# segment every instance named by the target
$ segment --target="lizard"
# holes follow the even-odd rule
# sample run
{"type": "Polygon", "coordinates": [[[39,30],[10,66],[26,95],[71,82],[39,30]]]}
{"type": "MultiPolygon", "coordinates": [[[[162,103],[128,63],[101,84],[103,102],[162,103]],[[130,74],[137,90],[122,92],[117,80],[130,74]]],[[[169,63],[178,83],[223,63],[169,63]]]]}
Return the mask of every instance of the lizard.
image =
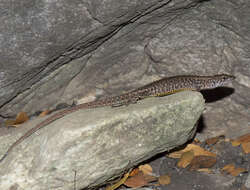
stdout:
{"type": "Polygon", "coordinates": [[[224,74],[218,74],[220,75],[205,76],[185,75],[169,77],[163,78],[141,87],[123,94],[115,96],[112,96],[98,100],[86,103],[80,104],[70,108],[60,111],[49,117],[45,120],[36,125],[35,127],[29,130],[22,136],[11,145],[7,150],[0,160],[1,163],[6,157],[16,146],[22,142],[27,138],[39,130],[43,128],[54,121],[67,115],[73,112],[83,109],[87,109],[108,106],[116,107],[117,106],[127,105],[133,103],[135,103],[140,100],[149,97],[164,96],[186,90],[199,91],[207,89],[211,89],[222,86],[228,82],[236,78],[232,75],[224,74]]]}

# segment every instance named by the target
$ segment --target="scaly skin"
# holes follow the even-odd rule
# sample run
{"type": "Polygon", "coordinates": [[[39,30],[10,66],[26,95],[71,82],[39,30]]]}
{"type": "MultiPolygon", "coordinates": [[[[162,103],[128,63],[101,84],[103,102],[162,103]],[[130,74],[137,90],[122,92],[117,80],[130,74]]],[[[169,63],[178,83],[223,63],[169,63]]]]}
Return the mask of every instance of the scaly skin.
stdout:
{"type": "Polygon", "coordinates": [[[78,110],[85,109],[101,107],[106,106],[118,106],[127,105],[131,103],[135,103],[139,100],[143,99],[147,97],[158,96],[163,96],[185,90],[189,90],[198,91],[206,89],[210,89],[222,86],[229,81],[230,81],[236,78],[230,75],[224,74],[209,76],[194,76],[190,75],[169,77],[170,78],[164,78],[129,92],[121,95],[110,97],[95,101],[78,105],[74,107],[63,110],[53,115],[40,123],[33,128],[28,131],[10,146],[6,152],[1,159],[0,162],[2,162],[5,158],[13,149],[15,147],[19,144],[24,140],[33,134],[37,131],[51,123],[56,120],[63,117],[68,114],[69,114],[78,110]]]}

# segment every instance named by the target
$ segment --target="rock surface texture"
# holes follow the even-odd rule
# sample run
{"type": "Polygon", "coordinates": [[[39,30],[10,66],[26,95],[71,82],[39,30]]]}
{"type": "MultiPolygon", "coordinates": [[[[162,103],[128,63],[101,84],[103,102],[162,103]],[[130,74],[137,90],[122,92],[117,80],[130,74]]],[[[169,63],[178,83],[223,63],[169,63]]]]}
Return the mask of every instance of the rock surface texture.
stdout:
{"type": "MultiPolygon", "coordinates": [[[[194,136],[196,129],[195,124],[203,111],[205,102],[201,94],[196,92],[183,92],[178,94],[160,98],[151,98],[144,100],[132,105],[115,108],[110,107],[77,111],[58,120],[47,126],[39,131],[39,135],[35,134],[20,145],[0,164],[0,189],[8,189],[15,186],[19,189],[45,190],[46,189],[73,189],[74,171],[77,171],[77,177],[76,181],[78,189],[90,186],[95,186],[104,182],[112,177],[119,175],[127,169],[161,152],[166,151],[183,144],[194,136]]],[[[22,135],[19,131],[11,136],[12,142],[7,143],[6,148],[10,145],[16,137],[22,135]]],[[[39,121],[32,121],[24,125],[28,128],[39,121]]],[[[6,142],[5,138],[9,140],[9,135],[4,138],[0,139],[0,142],[6,142]]],[[[1,154],[4,150],[1,147],[1,154]]]]}
{"type": "MultiPolygon", "coordinates": [[[[220,73],[228,73],[236,76],[236,80],[227,88],[223,88],[202,92],[207,103],[206,109],[199,122],[200,131],[199,136],[201,140],[219,135],[224,135],[229,138],[234,138],[250,132],[250,108],[250,19],[250,0],[140,0],[111,0],[107,1],[93,0],[70,1],[64,0],[44,1],[10,0],[0,0],[0,127],[0,136],[5,139],[2,143],[7,145],[1,145],[1,149],[6,148],[13,132],[23,134],[26,128],[12,129],[2,127],[4,118],[14,116],[21,111],[25,111],[30,115],[40,110],[54,109],[58,104],[65,103],[69,104],[90,101],[95,98],[120,94],[125,91],[131,90],[163,77],[187,74],[202,75],[212,75],[220,73]]],[[[16,170],[21,170],[17,166],[16,170]]]]}
{"type": "MultiPolygon", "coordinates": [[[[0,114],[1,118],[13,116],[20,111],[25,111],[31,114],[37,111],[55,107],[57,104],[66,102],[70,104],[74,101],[82,101],[81,98],[103,96],[114,95],[143,85],[165,76],[171,76],[185,74],[210,75],[220,73],[234,74],[237,78],[233,85],[234,91],[218,90],[209,94],[212,103],[208,105],[207,111],[203,118],[204,127],[204,134],[211,136],[223,134],[230,136],[238,136],[249,131],[249,122],[250,88],[250,34],[249,13],[250,1],[246,0],[237,1],[212,0],[208,1],[188,0],[144,0],[122,1],[115,0],[105,1],[92,0],[76,1],[36,1],[16,0],[12,1],[0,0],[1,7],[0,18],[1,25],[0,46],[0,114]]],[[[7,132],[1,129],[0,134],[7,132]]]]}

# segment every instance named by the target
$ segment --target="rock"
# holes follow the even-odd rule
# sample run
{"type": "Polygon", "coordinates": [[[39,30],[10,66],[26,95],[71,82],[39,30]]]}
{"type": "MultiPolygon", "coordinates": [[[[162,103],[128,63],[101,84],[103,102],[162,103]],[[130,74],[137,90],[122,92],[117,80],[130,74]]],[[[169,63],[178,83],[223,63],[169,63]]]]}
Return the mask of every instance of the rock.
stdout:
{"type": "MultiPolygon", "coordinates": [[[[183,144],[188,140],[193,137],[196,128],[195,125],[204,109],[204,100],[201,94],[197,92],[186,91],[165,97],[155,98],[150,98],[140,101],[136,104],[114,108],[106,107],[95,109],[81,110],[68,115],[50,124],[44,128],[38,131],[39,135],[35,134],[28,138],[14,149],[0,165],[0,189],[8,189],[15,186],[18,189],[46,190],[55,188],[58,189],[73,189],[75,172],[76,170],[76,184],[79,189],[92,186],[96,186],[104,183],[108,180],[119,175],[127,169],[160,153],[166,151],[183,144]]],[[[33,120],[21,127],[12,134],[12,142],[9,141],[7,146],[3,144],[9,136],[2,136],[0,140],[1,156],[17,137],[19,137],[25,132],[23,129],[28,129],[39,121],[33,120]]]]}
{"type": "MultiPolygon", "coordinates": [[[[86,83],[92,87],[96,86],[98,80],[113,76],[108,70],[111,68],[113,74],[117,72],[117,68],[111,65],[116,64],[124,72],[118,71],[119,77],[124,78],[123,74],[127,73],[126,68],[124,71],[124,66],[119,66],[124,58],[130,58],[129,54],[136,50],[142,40],[141,36],[145,32],[151,35],[156,32],[150,32],[150,28],[155,29],[150,22],[142,28],[140,34],[132,34],[128,39],[126,34],[124,39],[118,37],[124,33],[131,33],[131,27],[134,28],[142,21],[143,22],[153,17],[159,19],[158,14],[164,14],[163,20],[170,16],[167,20],[173,17],[173,12],[167,13],[170,11],[179,12],[175,9],[185,9],[199,3],[197,0],[192,0],[184,1],[180,0],[170,3],[166,0],[162,1],[154,0],[147,0],[121,1],[113,0],[106,2],[101,2],[96,0],[76,1],[39,1],[13,0],[12,2],[8,2],[1,3],[0,20],[1,24],[0,49],[0,112],[3,111],[4,116],[8,115],[12,115],[23,109],[34,112],[38,110],[42,110],[48,106],[54,105],[55,99],[58,100],[58,96],[63,96],[63,100],[70,100],[74,97],[85,94],[87,88],[82,86],[86,83]],[[64,92],[66,85],[79,86],[73,90],[68,88],[64,92]],[[93,56],[95,62],[89,63],[89,58],[93,56]],[[71,83],[72,79],[77,79],[77,84],[71,83]],[[112,42],[114,39],[118,44],[112,42]],[[92,66],[96,67],[92,71],[92,66]],[[106,70],[105,74],[102,70],[106,70]],[[85,71],[87,73],[80,74],[85,71]],[[101,70],[102,74],[98,74],[101,70]],[[123,30],[128,27],[128,30],[123,30]],[[77,62],[70,62],[73,60],[77,62]]],[[[146,68],[133,52],[133,62],[128,61],[135,66],[135,70],[140,69],[139,64],[146,68]]],[[[157,29],[164,23],[160,24],[157,29]]]]}
{"type": "Polygon", "coordinates": [[[250,175],[249,173],[245,183],[246,188],[250,188],[250,175]]]}
{"type": "MultiPolygon", "coordinates": [[[[55,1],[0,0],[1,4],[0,19],[1,24],[0,49],[0,123],[8,116],[14,116],[22,110],[31,115],[39,110],[54,109],[59,103],[66,103],[70,105],[85,98],[101,96],[116,95],[123,91],[131,90],[163,77],[186,74],[203,75],[211,75],[221,73],[227,73],[237,76],[231,88],[211,91],[206,97],[209,103],[201,125],[203,139],[223,134],[228,137],[233,138],[249,132],[250,78],[250,60],[249,56],[250,44],[250,21],[249,0],[233,1],[235,2],[220,0],[213,1],[195,0],[142,0],[125,1],[119,0],[101,1],[95,0],[73,1],[55,1]]],[[[0,128],[0,135],[6,132],[0,128]]]]}

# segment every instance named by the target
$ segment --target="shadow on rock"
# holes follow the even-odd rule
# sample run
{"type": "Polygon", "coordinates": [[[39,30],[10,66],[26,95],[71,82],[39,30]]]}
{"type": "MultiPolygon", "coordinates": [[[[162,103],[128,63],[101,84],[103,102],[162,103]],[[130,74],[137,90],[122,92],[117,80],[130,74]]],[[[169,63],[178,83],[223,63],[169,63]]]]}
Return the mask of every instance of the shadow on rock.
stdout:
{"type": "Polygon", "coordinates": [[[214,102],[224,98],[234,93],[234,89],[233,88],[223,87],[219,87],[217,88],[208,90],[204,90],[201,92],[203,96],[206,101],[206,103],[214,102]]]}

